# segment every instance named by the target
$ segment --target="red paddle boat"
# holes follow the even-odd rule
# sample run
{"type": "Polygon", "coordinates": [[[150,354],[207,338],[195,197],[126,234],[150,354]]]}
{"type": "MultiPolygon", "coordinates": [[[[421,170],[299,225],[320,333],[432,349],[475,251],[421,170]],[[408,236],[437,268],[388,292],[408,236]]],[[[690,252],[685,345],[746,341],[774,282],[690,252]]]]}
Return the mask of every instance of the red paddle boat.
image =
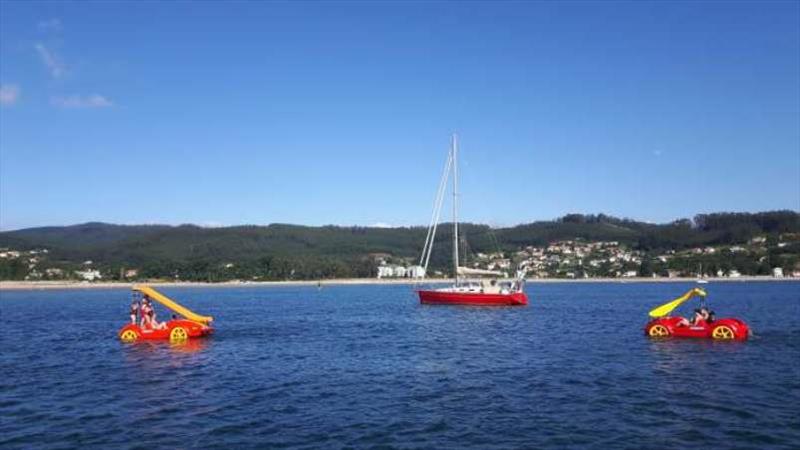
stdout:
{"type": "Polygon", "coordinates": [[[645,335],[655,338],[677,337],[684,338],[700,338],[720,340],[746,340],[751,333],[749,326],[742,320],[734,318],[728,318],[714,319],[714,313],[705,306],[705,298],[707,294],[703,289],[693,288],[682,296],[652,310],[649,314],[652,319],[647,324],[644,329],[645,335]],[[691,320],[678,316],[668,316],[672,311],[688,300],[697,296],[702,299],[701,308],[695,309],[695,315],[691,320]]]}
{"type": "MultiPolygon", "coordinates": [[[[171,320],[159,325],[154,325],[138,320],[136,324],[130,323],[122,327],[118,333],[120,340],[129,343],[141,340],[168,340],[172,342],[183,342],[191,338],[196,338],[210,335],[214,330],[210,325],[214,317],[200,315],[195,313],[148,286],[133,286],[134,295],[141,295],[146,298],[156,301],[182,317],[171,320]]],[[[131,316],[136,317],[134,311],[131,316]]]]}

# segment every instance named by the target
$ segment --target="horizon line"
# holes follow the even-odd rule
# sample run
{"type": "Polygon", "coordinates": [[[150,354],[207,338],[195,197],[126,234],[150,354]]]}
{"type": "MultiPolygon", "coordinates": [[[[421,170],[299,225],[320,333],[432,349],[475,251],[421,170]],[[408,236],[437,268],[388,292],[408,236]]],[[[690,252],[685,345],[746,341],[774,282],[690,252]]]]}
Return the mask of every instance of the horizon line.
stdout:
{"type": "MultiPolygon", "coordinates": [[[[248,227],[266,227],[280,225],[313,228],[333,227],[346,228],[400,229],[405,228],[427,228],[428,225],[418,224],[413,225],[403,224],[396,225],[387,223],[379,222],[366,225],[358,224],[336,224],[332,223],[316,225],[282,222],[273,222],[261,224],[252,223],[226,224],[211,222],[193,223],[189,222],[177,223],[148,223],[144,222],[136,223],[118,223],[94,220],[63,225],[44,225],[10,229],[4,229],[0,226],[0,233],[8,233],[27,230],[45,228],[63,228],[83,226],[93,224],[128,227],[144,226],[177,228],[189,226],[206,229],[214,229],[248,227]]],[[[525,225],[544,222],[557,222],[571,215],[590,216],[604,216],[612,219],[657,225],[666,225],[685,220],[694,221],[694,217],[701,215],[726,214],[759,214],[785,212],[800,214],[800,209],[796,210],[788,209],[780,209],[756,211],[718,211],[697,213],[691,217],[680,217],[664,222],[657,222],[603,213],[567,213],[558,217],[547,219],[540,219],[512,224],[500,224],[494,225],[487,223],[464,221],[459,221],[460,224],[484,225],[494,229],[512,228],[525,225]]],[[[439,224],[453,223],[451,221],[443,221],[439,224]]]]}

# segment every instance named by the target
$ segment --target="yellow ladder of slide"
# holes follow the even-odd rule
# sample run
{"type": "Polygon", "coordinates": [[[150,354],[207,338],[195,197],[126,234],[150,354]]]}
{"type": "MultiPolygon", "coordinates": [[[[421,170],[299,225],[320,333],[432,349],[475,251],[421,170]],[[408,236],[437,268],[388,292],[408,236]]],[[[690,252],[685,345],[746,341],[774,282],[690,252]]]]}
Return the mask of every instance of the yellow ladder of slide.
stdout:
{"type": "Polygon", "coordinates": [[[693,288],[682,296],[658,307],[649,312],[649,316],[653,318],[661,317],[667,315],[684,302],[693,297],[696,296],[706,297],[707,293],[703,289],[697,288],[693,288]]]}
{"type": "Polygon", "coordinates": [[[210,324],[213,320],[213,317],[209,316],[205,316],[197,314],[167,297],[149,286],[143,285],[135,285],[132,289],[141,293],[156,301],[178,314],[189,320],[206,325],[210,324]]]}

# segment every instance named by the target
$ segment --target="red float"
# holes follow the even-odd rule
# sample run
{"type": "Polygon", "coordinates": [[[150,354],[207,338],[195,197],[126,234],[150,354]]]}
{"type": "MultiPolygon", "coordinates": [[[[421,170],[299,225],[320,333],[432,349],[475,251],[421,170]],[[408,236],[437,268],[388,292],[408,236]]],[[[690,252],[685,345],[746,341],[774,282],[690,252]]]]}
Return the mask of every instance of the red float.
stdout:
{"type": "MultiPolygon", "coordinates": [[[[707,294],[703,289],[694,288],[680,297],[652,310],[649,314],[653,319],[648,322],[644,329],[645,335],[654,338],[676,337],[681,338],[700,338],[720,340],[745,340],[752,334],[749,326],[742,320],[735,318],[729,318],[713,319],[713,312],[709,318],[695,317],[692,321],[680,316],[669,316],[670,312],[686,301],[696,296],[706,299],[707,294]]],[[[698,312],[697,316],[703,316],[698,312]]]]}
{"type": "Polygon", "coordinates": [[[746,340],[750,334],[750,330],[747,324],[741,320],[734,318],[724,318],[711,321],[697,321],[696,323],[690,324],[688,320],[682,317],[677,316],[673,317],[664,317],[651,320],[645,327],[645,334],[651,337],[701,338],[723,340],[746,340]]]}
{"type": "MultiPolygon", "coordinates": [[[[178,318],[174,315],[172,320],[156,327],[150,326],[143,320],[136,324],[129,323],[121,328],[117,335],[121,341],[130,343],[142,340],[168,340],[172,342],[183,342],[189,339],[207,336],[213,333],[214,329],[210,325],[214,317],[200,315],[181,305],[152,288],[148,286],[133,286],[134,296],[140,295],[161,304],[184,318],[178,318]]],[[[132,316],[136,319],[136,313],[132,311],[132,316]]]]}
{"type": "Polygon", "coordinates": [[[207,336],[213,333],[213,328],[193,321],[182,319],[177,319],[166,322],[166,328],[162,329],[144,329],[138,325],[130,324],[123,327],[119,332],[120,339],[126,342],[134,342],[140,340],[169,340],[174,342],[181,341],[191,338],[195,338],[207,336]]]}

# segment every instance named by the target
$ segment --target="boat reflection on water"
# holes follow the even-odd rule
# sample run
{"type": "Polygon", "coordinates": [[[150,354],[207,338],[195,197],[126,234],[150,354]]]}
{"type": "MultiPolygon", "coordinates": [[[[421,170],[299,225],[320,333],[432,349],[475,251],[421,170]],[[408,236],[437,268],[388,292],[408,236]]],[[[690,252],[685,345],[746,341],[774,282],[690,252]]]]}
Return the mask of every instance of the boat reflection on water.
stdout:
{"type": "Polygon", "coordinates": [[[209,345],[210,339],[202,338],[198,339],[189,339],[181,341],[145,341],[129,344],[125,344],[124,346],[136,351],[136,353],[163,353],[164,348],[175,352],[184,353],[193,353],[205,350],[209,345]]]}
{"type": "Polygon", "coordinates": [[[674,372],[709,364],[713,364],[719,357],[720,353],[736,354],[746,349],[745,343],[741,341],[721,341],[693,339],[667,339],[663,340],[651,340],[647,342],[653,357],[653,369],[669,372],[674,372]]]}
{"type": "Polygon", "coordinates": [[[180,353],[197,353],[203,351],[208,348],[209,343],[209,339],[189,339],[182,342],[170,342],[169,346],[172,351],[180,353]]]}

